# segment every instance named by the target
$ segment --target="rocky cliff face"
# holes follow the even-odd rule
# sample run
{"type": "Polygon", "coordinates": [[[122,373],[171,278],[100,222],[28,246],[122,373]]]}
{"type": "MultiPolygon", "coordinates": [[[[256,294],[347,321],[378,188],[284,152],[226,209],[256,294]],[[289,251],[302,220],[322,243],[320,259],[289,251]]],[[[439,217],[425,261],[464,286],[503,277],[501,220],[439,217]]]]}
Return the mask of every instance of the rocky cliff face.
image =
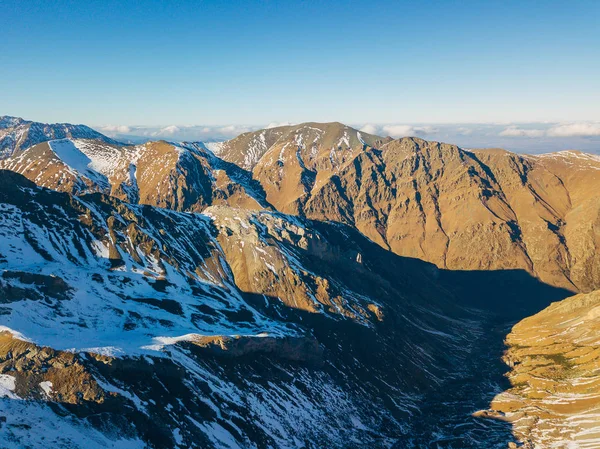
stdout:
{"type": "Polygon", "coordinates": [[[200,211],[212,204],[225,204],[254,209],[269,208],[261,188],[245,171],[216,157],[201,144],[175,144],[162,141],[136,146],[123,146],[108,144],[97,140],[64,139],[43,142],[0,162],[0,168],[5,168],[22,174],[39,185],[59,191],[80,194],[92,192],[101,192],[132,203],[147,204],[180,211],[200,211]]]}

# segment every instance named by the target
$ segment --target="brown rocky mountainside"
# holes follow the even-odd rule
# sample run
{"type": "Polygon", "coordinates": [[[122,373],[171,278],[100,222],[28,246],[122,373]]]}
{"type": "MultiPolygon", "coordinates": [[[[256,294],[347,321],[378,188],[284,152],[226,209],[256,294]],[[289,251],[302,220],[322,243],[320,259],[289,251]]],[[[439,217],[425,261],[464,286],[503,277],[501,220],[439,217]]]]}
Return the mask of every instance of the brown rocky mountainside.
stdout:
{"type": "Polygon", "coordinates": [[[245,169],[252,170],[267,153],[275,160],[291,160],[296,159],[300,162],[307,162],[312,170],[316,162],[315,155],[328,153],[324,160],[331,159],[325,165],[333,163],[337,164],[346,159],[348,150],[362,149],[366,145],[374,147],[387,140],[380,137],[362,132],[337,122],[329,123],[321,123],[309,122],[303,124],[270,128],[242,134],[235,138],[217,145],[214,150],[220,157],[245,169]]]}
{"type": "Polygon", "coordinates": [[[340,150],[339,164],[331,164],[331,148],[308,154],[300,143],[281,157],[274,148],[263,156],[253,170],[253,175],[263,186],[269,202],[280,211],[320,220],[331,220],[351,224],[375,242],[397,254],[433,262],[439,267],[454,270],[524,269],[547,283],[577,291],[588,291],[600,286],[600,202],[596,194],[600,188],[600,161],[598,157],[573,151],[537,156],[520,155],[501,150],[464,150],[456,146],[413,138],[403,138],[386,143],[377,148],[368,147],[340,150]]]}
{"type": "Polygon", "coordinates": [[[456,146],[412,138],[382,140],[338,123],[323,124],[307,123],[244,134],[223,144],[216,157],[201,144],[157,142],[136,146],[113,145],[96,140],[67,139],[45,142],[0,161],[0,166],[23,174],[41,186],[77,194],[93,191],[101,191],[124,200],[182,211],[200,211],[212,205],[226,205],[255,209],[271,208],[317,220],[331,220],[351,225],[375,242],[399,255],[421,259],[450,270],[480,270],[523,269],[547,283],[576,292],[600,288],[600,205],[596,193],[600,185],[600,161],[598,157],[573,151],[536,156],[515,154],[501,150],[464,150],[456,146]],[[251,173],[224,159],[252,168],[251,173]],[[242,154],[251,158],[246,161],[240,160],[242,154]]]}
{"type": "Polygon", "coordinates": [[[577,295],[553,304],[539,313],[518,323],[507,337],[508,350],[504,358],[512,369],[509,375],[512,388],[496,397],[491,404],[494,416],[512,423],[516,436],[526,443],[526,447],[541,449],[559,447],[594,448],[600,446],[600,379],[597,374],[600,369],[600,290],[591,293],[577,295]],[[558,446],[560,442],[571,445],[558,446]]]}
{"type": "Polygon", "coordinates": [[[98,140],[62,139],[41,143],[0,161],[0,168],[5,168],[22,174],[38,185],[60,191],[78,194],[99,191],[133,203],[148,204],[180,211],[199,211],[213,204],[223,204],[254,209],[269,208],[261,189],[245,171],[216,157],[201,144],[176,144],[160,141],[134,146],[108,144],[98,140]]]}

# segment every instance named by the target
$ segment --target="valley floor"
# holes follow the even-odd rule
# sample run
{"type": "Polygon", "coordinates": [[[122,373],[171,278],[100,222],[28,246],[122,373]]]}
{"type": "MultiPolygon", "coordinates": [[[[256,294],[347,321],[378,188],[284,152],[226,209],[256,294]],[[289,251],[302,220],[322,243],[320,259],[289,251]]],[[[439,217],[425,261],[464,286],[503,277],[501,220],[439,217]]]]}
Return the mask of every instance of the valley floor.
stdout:
{"type": "Polygon", "coordinates": [[[465,449],[470,448],[505,449],[508,442],[514,440],[511,425],[501,421],[484,419],[472,415],[477,411],[488,408],[491,400],[499,393],[510,386],[504,375],[508,368],[500,359],[504,350],[503,340],[510,328],[505,325],[493,324],[480,337],[473,349],[467,365],[461,368],[466,373],[464,377],[445,383],[426,398],[420,423],[416,425],[415,435],[408,442],[398,442],[395,448],[399,449],[405,447],[447,449],[465,449]]]}

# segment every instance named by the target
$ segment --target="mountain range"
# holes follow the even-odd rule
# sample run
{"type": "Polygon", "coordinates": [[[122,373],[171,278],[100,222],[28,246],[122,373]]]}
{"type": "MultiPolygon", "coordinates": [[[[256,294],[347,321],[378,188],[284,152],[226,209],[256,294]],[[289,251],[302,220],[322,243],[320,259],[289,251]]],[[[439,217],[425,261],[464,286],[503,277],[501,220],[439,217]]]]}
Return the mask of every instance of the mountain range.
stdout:
{"type": "Polygon", "coordinates": [[[600,157],[574,151],[531,156],[494,149],[469,149],[411,137],[395,139],[367,134],[340,123],[310,123],[259,130],[219,143],[157,141],[133,146],[117,142],[83,125],[48,125],[0,116],[0,396],[0,434],[8,447],[186,447],[249,448],[386,447],[504,448],[516,441],[532,447],[552,447],[570,440],[595,445],[596,361],[593,333],[600,286],[600,157]],[[568,413],[553,404],[569,403],[568,413]]]}
{"type": "Polygon", "coordinates": [[[4,158],[12,155],[17,151],[26,149],[36,144],[47,141],[51,139],[76,138],[85,139],[93,139],[107,143],[118,143],[113,140],[85,125],[74,125],[66,123],[56,124],[48,124],[26,120],[18,117],[6,116],[0,116],[0,158],[4,158]]]}

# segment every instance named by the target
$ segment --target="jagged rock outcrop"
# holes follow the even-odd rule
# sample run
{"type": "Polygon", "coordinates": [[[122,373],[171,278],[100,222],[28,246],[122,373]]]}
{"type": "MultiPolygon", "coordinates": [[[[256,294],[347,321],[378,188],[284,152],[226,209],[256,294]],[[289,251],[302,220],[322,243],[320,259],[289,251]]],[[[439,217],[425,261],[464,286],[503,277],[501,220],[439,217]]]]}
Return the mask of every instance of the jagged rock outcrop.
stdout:
{"type": "Polygon", "coordinates": [[[0,335],[0,375],[4,376],[5,382],[9,377],[14,384],[14,388],[10,390],[20,398],[52,400],[62,403],[77,404],[88,402],[103,403],[107,395],[98,384],[76,355],[70,352],[56,351],[48,347],[39,347],[32,343],[15,338],[9,331],[2,331],[0,335]]]}

